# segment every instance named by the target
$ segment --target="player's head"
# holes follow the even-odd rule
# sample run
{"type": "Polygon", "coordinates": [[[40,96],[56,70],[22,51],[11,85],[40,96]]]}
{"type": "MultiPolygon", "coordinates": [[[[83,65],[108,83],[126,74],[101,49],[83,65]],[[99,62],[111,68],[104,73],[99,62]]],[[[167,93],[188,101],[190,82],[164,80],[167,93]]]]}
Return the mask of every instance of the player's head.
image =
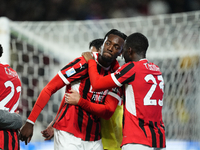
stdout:
{"type": "Polygon", "coordinates": [[[104,38],[104,42],[101,48],[101,56],[102,60],[109,62],[111,62],[117,58],[122,52],[123,47],[124,43],[125,40],[127,36],[123,33],[115,29],[110,30],[107,34],[106,34],[104,38]]]}
{"type": "Polygon", "coordinates": [[[102,39],[96,39],[92,41],[89,43],[89,48],[91,51],[92,52],[96,52],[100,53],[101,51],[101,47],[103,43],[104,40],[102,39]]]}
{"type": "Polygon", "coordinates": [[[3,53],[3,49],[0,43],[0,57],[1,57],[3,53]]]}
{"type": "Polygon", "coordinates": [[[123,33],[116,29],[111,29],[109,32],[108,31],[104,37],[104,40],[107,39],[105,38],[111,34],[117,35],[118,36],[125,40],[127,37],[127,35],[123,33]]]}
{"type": "Polygon", "coordinates": [[[146,52],[148,48],[149,45],[148,40],[143,34],[139,33],[134,33],[130,35],[126,38],[124,46],[123,56],[125,60],[125,62],[134,61],[138,58],[145,58],[146,56],[146,52]]]}

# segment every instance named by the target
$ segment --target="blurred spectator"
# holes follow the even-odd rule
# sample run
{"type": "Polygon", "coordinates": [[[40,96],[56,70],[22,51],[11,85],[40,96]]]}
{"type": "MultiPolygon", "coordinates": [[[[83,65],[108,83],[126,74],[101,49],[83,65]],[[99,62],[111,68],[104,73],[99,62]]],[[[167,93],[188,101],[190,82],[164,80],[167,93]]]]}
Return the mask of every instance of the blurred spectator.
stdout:
{"type": "Polygon", "coordinates": [[[166,1],[162,0],[153,0],[149,2],[148,6],[149,14],[152,15],[164,14],[168,14],[170,12],[170,8],[168,3],[166,1]]]}

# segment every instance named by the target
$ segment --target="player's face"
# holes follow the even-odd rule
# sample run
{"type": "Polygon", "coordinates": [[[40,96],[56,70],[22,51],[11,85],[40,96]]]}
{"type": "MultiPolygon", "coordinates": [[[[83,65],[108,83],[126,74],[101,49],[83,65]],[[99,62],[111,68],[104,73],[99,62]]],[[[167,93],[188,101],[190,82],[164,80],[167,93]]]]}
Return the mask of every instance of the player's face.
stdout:
{"type": "Polygon", "coordinates": [[[102,46],[102,50],[101,54],[104,61],[112,62],[114,60],[121,54],[124,43],[124,39],[123,39],[120,37],[116,35],[112,34],[111,34],[109,35],[108,35],[104,41],[104,42],[102,46]]]}

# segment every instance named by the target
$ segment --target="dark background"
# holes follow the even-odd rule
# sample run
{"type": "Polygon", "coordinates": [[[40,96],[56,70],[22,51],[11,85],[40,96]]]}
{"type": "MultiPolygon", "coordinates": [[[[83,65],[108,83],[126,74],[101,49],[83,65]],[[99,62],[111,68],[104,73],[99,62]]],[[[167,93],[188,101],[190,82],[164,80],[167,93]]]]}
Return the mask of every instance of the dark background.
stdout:
{"type": "Polygon", "coordinates": [[[160,14],[167,14],[200,10],[200,0],[0,0],[0,17],[4,16],[14,21],[47,21],[70,20],[78,20],[99,19],[120,18],[129,17],[142,16],[146,16],[160,14]]]}

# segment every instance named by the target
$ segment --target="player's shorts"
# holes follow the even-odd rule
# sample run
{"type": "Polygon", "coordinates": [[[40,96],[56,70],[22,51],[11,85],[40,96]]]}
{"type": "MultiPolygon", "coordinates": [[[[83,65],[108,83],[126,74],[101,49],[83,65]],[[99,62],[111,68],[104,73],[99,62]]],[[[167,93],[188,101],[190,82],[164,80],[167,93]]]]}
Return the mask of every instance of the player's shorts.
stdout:
{"type": "Polygon", "coordinates": [[[145,145],[139,144],[127,144],[122,146],[122,150],[166,150],[166,148],[153,148],[145,145]]]}
{"type": "Polygon", "coordinates": [[[74,135],[67,132],[55,129],[54,132],[54,150],[103,150],[102,140],[101,142],[101,140],[93,141],[84,141],[80,138],[75,137],[74,135]]]}

